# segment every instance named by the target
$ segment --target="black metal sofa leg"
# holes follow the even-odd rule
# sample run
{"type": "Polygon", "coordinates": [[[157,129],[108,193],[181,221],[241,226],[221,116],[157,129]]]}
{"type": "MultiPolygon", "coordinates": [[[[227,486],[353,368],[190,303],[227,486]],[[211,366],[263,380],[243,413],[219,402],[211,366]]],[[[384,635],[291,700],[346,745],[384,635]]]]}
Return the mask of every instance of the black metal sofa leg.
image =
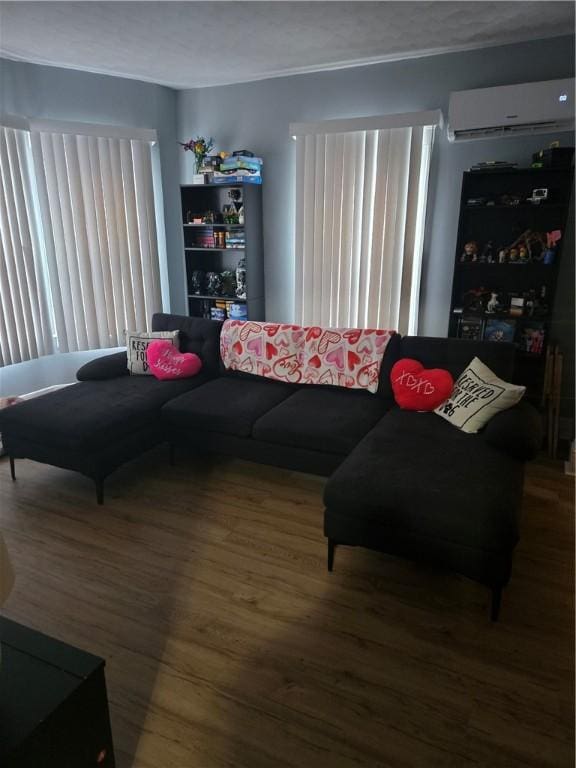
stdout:
{"type": "Polygon", "coordinates": [[[104,480],[100,478],[101,479],[95,479],[96,497],[98,505],[103,505],[104,501],[104,480]]]}
{"type": "Polygon", "coordinates": [[[500,612],[501,601],[502,593],[502,587],[493,587],[492,590],[491,613],[491,620],[494,622],[498,621],[500,612]]]}
{"type": "Polygon", "coordinates": [[[334,559],[336,544],[333,539],[328,539],[328,562],[327,560],[328,567],[328,571],[331,572],[333,571],[334,559]]]}
{"type": "Polygon", "coordinates": [[[15,461],[14,457],[10,456],[9,458],[10,466],[10,472],[12,481],[16,481],[15,465],[15,461]]]}

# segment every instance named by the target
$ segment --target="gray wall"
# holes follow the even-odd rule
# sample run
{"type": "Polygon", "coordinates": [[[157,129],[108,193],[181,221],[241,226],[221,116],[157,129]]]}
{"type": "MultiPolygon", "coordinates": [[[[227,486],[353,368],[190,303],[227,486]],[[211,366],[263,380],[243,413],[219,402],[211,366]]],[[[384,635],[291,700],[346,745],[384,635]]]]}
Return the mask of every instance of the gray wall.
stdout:
{"type": "Polygon", "coordinates": [[[0,59],[0,111],[30,117],[88,122],[157,129],[161,164],[171,305],[172,312],[186,312],[183,250],[179,193],[178,150],[176,132],[176,92],[168,88],[138,81],[0,59]]]}
{"type": "MultiPolygon", "coordinates": [[[[264,233],[266,289],[266,314],[269,319],[292,321],[293,299],[293,201],[294,145],[289,136],[289,123],[296,122],[423,110],[441,108],[446,115],[450,91],[567,77],[574,74],[574,37],[567,37],[336,71],[280,78],[244,84],[178,92],[178,133],[181,140],[197,134],[214,136],[218,149],[250,148],[264,158],[264,233]]],[[[478,160],[509,159],[527,165],[534,151],[548,144],[555,136],[548,136],[482,141],[452,145],[443,134],[438,137],[432,165],[420,308],[420,334],[446,335],[462,172],[478,160]]],[[[190,153],[181,153],[181,182],[189,182],[193,171],[190,153]]],[[[570,141],[570,134],[559,134],[558,139],[570,141]]]]}

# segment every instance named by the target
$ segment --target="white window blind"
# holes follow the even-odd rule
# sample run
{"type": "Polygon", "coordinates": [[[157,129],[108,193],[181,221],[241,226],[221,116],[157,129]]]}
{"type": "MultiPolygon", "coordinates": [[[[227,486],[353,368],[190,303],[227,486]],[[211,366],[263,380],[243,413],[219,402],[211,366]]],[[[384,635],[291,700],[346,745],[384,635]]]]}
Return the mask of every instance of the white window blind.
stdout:
{"type": "Polygon", "coordinates": [[[295,318],[297,323],[344,327],[376,327],[394,329],[404,333],[416,333],[429,167],[435,127],[441,117],[438,112],[420,114],[410,123],[411,115],[391,116],[386,127],[376,127],[386,121],[379,117],[290,127],[296,142],[296,217],[295,318]]]}
{"type": "Polygon", "coordinates": [[[145,140],[32,130],[32,148],[41,216],[50,294],[59,352],[103,348],[122,344],[124,330],[147,330],[152,313],[162,309],[150,142],[145,140]]]}
{"type": "Polygon", "coordinates": [[[30,161],[29,133],[0,125],[0,366],[21,362],[53,352],[53,341],[42,268],[42,256],[37,226],[30,161]]]}

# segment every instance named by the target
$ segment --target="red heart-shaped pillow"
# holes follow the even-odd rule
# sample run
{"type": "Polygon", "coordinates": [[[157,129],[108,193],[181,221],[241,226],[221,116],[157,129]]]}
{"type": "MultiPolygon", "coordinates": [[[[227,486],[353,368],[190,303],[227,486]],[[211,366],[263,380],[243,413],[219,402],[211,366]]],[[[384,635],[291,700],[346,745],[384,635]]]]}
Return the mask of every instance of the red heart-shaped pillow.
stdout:
{"type": "Polygon", "coordinates": [[[150,343],[147,348],[146,353],[148,364],[153,375],[160,380],[169,380],[187,378],[197,375],[200,371],[202,367],[202,361],[195,353],[181,353],[169,341],[159,340],[150,343]]]}
{"type": "Polygon", "coordinates": [[[391,384],[396,402],[402,409],[418,411],[432,411],[447,399],[452,392],[454,385],[453,377],[448,371],[441,369],[425,369],[419,361],[407,358],[395,363],[391,371],[391,384]]]}

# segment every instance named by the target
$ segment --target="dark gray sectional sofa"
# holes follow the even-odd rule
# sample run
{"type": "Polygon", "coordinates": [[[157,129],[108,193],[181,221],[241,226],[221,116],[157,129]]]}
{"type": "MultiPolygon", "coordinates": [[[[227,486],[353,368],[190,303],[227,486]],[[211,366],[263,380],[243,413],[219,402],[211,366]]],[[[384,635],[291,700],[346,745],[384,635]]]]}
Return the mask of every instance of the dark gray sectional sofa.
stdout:
{"type": "Polygon", "coordinates": [[[479,435],[466,435],[433,413],[404,412],[395,405],[390,384],[390,368],[401,357],[417,358],[427,367],[446,367],[456,378],[475,355],[503,379],[513,379],[514,351],[513,345],[394,335],[386,350],[377,394],[324,386],[290,385],[222,369],[219,354],[220,322],[159,313],[153,317],[153,330],[180,330],[180,350],[198,353],[204,364],[201,375],[184,381],[159,382],[153,376],[129,376],[125,352],[98,359],[80,368],[77,384],[0,411],[0,431],[14,471],[14,459],[26,458],[78,471],[96,481],[98,501],[103,502],[103,481],[115,468],[161,442],[168,441],[173,451],[216,452],[326,476],[324,532],[328,540],[328,565],[332,569],[336,545],[357,545],[426,562],[453,570],[489,586],[493,591],[493,618],[497,618],[501,589],[509,580],[513,550],[518,540],[524,462],[535,455],[541,439],[539,416],[531,406],[523,403],[495,417],[479,435]]]}

